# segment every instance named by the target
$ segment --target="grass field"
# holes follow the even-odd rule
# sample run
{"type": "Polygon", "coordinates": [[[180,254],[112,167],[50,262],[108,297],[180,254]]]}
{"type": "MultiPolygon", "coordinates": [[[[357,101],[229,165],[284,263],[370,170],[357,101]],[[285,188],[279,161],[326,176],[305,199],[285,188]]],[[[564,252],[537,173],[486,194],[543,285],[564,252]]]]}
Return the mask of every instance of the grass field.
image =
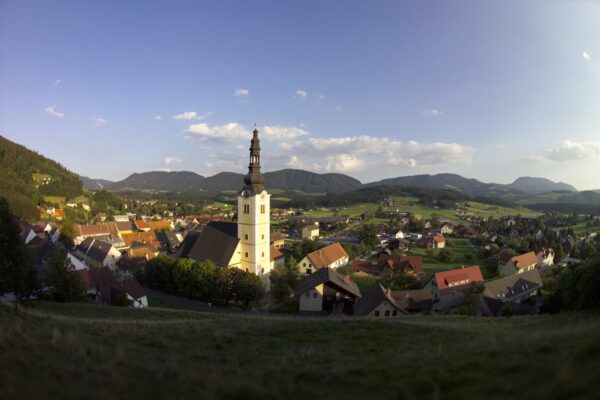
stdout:
{"type": "Polygon", "coordinates": [[[437,257],[439,255],[440,249],[436,249],[428,250],[424,248],[415,247],[409,251],[409,254],[414,255],[423,255],[424,269],[426,277],[429,277],[436,272],[457,268],[463,266],[480,265],[485,261],[480,256],[477,248],[470,245],[466,239],[447,239],[446,249],[451,251],[455,255],[455,259],[450,263],[441,262],[437,257]]]}
{"type": "Polygon", "coordinates": [[[432,316],[409,316],[392,320],[340,319],[214,315],[167,309],[132,310],[90,305],[68,305],[36,302],[35,307],[15,312],[13,308],[0,305],[0,383],[3,398],[12,399],[122,399],[421,399],[542,399],[597,398],[600,382],[600,316],[568,315],[490,319],[470,317],[432,316]]]}

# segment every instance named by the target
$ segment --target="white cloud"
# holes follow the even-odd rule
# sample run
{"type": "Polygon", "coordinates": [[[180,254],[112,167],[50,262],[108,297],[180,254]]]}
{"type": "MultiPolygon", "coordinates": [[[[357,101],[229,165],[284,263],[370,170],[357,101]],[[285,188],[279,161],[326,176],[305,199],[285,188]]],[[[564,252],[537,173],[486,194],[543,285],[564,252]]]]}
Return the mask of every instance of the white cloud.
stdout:
{"type": "Polygon", "coordinates": [[[431,109],[424,110],[421,112],[423,115],[435,117],[443,115],[443,111],[433,108],[431,109]]]}
{"type": "Polygon", "coordinates": [[[236,123],[230,123],[218,126],[210,126],[205,123],[191,125],[184,131],[188,133],[188,136],[202,140],[210,140],[217,141],[234,142],[241,139],[248,140],[251,138],[251,133],[240,124],[236,123]]]}
{"type": "Polygon", "coordinates": [[[166,157],[164,161],[165,165],[180,164],[184,162],[184,160],[178,157],[166,157]]]}
{"type": "Polygon", "coordinates": [[[191,112],[184,112],[180,114],[173,116],[174,121],[175,120],[202,120],[207,118],[214,114],[213,112],[208,112],[201,115],[200,115],[193,111],[189,111],[191,112]]]}
{"type": "Polygon", "coordinates": [[[155,120],[160,121],[162,120],[162,117],[160,115],[156,115],[154,118],[155,120]]]}
{"type": "Polygon", "coordinates": [[[57,86],[62,83],[62,80],[61,79],[57,79],[53,82],[53,86],[57,86]]]}
{"type": "Polygon", "coordinates": [[[326,97],[322,94],[318,93],[316,95],[316,103],[321,103],[325,98],[326,97]]]}
{"type": "Polygon", "coordinates": [[[100,126],[108,123],[107,122],[105,119],[101,118],[93,118],[94,124],[94,126],[100,126]]]}
{"type": "Polygon", "coordinates": [[[184,112],[180,114],[173,116],[173,119],[176,120],[191,120],[196,118],[197,117],[197,113],[193,111],[189,112],[184,112]]]}
{"type": "Polygon", "coordinates": [[[45,112],[56,117],[60,118],[64,118],[65,114],[64,112],[59,112],[56,110],[56,106],[49,106],[45,108],[45,112]]]}
{"type": "Polygon", "coordinates": [[[249,90],[247,89],[239,88],[235,90],[234,95],[234,96],[239,97],[248,96],[249,94],[249,90]]]}
{"type": "Polygon", "coordinates": [[[344,111],[343,110],[343,108],[341,106],[337,105],[335,107],[338,112],[344,111]]]}
{"type": "Polygon", "coordinates": [[[582,58],[587,61],[591,60],[591,56],[585,51],[583,51],[582,54],[582,58]]]}
{"type": "Polygon", "coordinates": [[[290,127],[278,125],[271,126],[265,126],[260,129],[260,135],[265,137],[269,139],[278,140],[285,140],[294,139],[302,136],[306,136],[310,135],[306,130],[296,127],[290,127]]]}
{"type": "Polygon", "coordinates": [[[297,90],[295,95],[297,95],[294,97],[304,100],[307,98],[308,94],[306,91],[302,90],[297,90]]]}
{"type": "Polygon", "coordinates": [[[461,164],[470,164],[476,149],[455,143],[419,143],[415,141],[402,142],[386,137],[377,137],[364,135],[335,138],[319,138],[309,137],[305,140],[280,146],[283,150],[295,155],[301,155],[302,159],[293,162],[318,163],[324,171],[353,171],[401,166],[415,168],[436,165],[461,164]]]}
{"type": "Polygon", "coordinates": [[[543,155],[535,155],[527,158],[522,161],[537,163],[562,162],[600,158],[600,142],[592,142],[588,141],[582,142],[577,142],[569,140],[566,140],[561,142],[558,146],[548,149],[543,155]]]}

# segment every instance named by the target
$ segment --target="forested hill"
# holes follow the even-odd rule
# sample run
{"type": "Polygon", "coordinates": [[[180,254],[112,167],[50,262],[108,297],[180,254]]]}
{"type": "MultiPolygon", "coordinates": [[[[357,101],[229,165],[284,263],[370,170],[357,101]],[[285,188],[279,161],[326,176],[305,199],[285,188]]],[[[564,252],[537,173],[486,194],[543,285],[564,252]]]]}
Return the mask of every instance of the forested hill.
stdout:
{"type": "Polygon", "coordinates": [[[0,195],[8,200],[11,211],[16,215],[31,220],[37,220],[39,215],[36,207],[41,200],[43,195],[52,195],[68,197],[75,197],[82,194],[82,185],[78,176],[56,162],[9,140],[0,135],[0,195]]]}

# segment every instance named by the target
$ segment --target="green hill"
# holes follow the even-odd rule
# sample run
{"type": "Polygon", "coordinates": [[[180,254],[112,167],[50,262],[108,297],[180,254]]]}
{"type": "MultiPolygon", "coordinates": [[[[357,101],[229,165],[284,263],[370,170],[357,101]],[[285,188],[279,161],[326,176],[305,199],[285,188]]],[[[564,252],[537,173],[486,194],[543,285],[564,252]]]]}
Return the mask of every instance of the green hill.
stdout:
{"type": "Polygon", "coordinates": [[[36,221],[39,216],[36,207],[41,200],[42,195],[61,196],[68,198],[75,197],[82,194],[82,185],[78,176],[74,174],[58,163],[7,139],[0,135],[0,196],[7,198],[11,210],[15,215],[36,221]]]}
{"type": "Polygon", "coordinates": [[[563,315],[491,319],[470,317],[436,316],[412,316],[389,320],[344,319],[221,315],[162,309],[133,310],[91,305],[69,305],[50,303],[34,303],[32,308],[16,311],[12,307],[0,305],[0,366],[0,382],[4,398],[36,398],[221,399],[418,399],[509,399],[596,398],[600,385],[600,317],[593,315],[563,315]]]}

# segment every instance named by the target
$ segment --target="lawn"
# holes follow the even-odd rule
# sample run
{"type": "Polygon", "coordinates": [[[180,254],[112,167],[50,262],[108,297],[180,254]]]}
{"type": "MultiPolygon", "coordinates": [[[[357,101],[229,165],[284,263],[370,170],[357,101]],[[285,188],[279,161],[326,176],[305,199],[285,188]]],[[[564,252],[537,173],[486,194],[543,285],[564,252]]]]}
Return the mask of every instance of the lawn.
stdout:
{"type": "Polygon", "coordinates": [[[542,214],[521,206],[513,208],[468,201],[466,208],[466,212],[471,213],[478,217],[488,218],[491,216],[495,218],[520,215],[523,217],[536,217],[542,215],[542,214]]]}
{"type": "Polygon", "coordinates": [[[64,399],[308,399],[513,399],[596,398],[600,387],[600,318],[596,315],[564,315],[490,319],[453,316],[410,316],[389,320],[272,316],[232,316],[163,309],[132,310],[91,305],[70,305],[35,302],[35,308],[16,310],[0,304],[0,372],[1,397],[9,399],[57,398],[64,399]]]}
{"type": "Polygon", "coordinates": [[[433,249],[429,250],[421,247],[413,247],[408,254],[413,255],[419,255],[423,256],[425,276],[429,277],[436,272],[452,269],[459,268],[463,266],[480,265],[485,261],[479,254],[477,247],[473,247],[469,245],[468,240],[464,239],[447,239],[446,249],[451,251],[456,258],[450,263],[445,263],[438,259],[440,249],[433,249]]]}

